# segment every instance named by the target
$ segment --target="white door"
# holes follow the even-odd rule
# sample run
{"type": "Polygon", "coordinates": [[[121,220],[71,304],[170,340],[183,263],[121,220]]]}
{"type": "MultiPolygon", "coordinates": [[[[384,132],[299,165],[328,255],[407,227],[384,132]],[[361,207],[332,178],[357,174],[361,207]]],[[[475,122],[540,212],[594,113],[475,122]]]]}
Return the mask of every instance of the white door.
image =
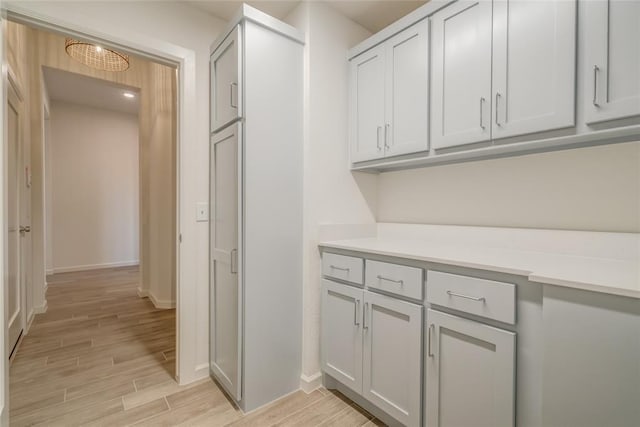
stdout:
{"type": "Polygon", "coordinates": [[[23,282],[26,278],[24,272],[25,262],[24,262],[26,235],[29,229],[25,222],[26,216],[25,207],[27,207],[26,192],[24,174],[23,143],[21,128],[22,124],[22,102],[11,80],[8,86],[7,111],[7,133],[8,137],[7,158],[7,191],[8,259],[7,273],[8,287],[8,301],[6,305],[9,345],[9,357],[13,352],[25,326],[24,311],[24,299],[23,282]]]}
{"type": "Polygon", "coordinates": [[[384,46],[379,46],[355,58],[350,62],[351,76],[351,139],[351,162],[357,162],[371,160],[384,157],[385,95],[385,69],[384,46]]]}
{"type": "Polygon", "coordinates": [[[575,126],[576,28],[576,0],[548,1],[520,0],[495,0],[494,4],[493,47],[493,105],[492,138],[496,139],[575,126]]]}
{"type": "Polygon", "coordinates": [[[467,1],[459,1],[432,16],[432,62],[431,139],[436,149],[486,141],[491,138],[491,58],[492,36],[492,3],[488,1],[473,2],[467,1]]]}
{"type": "Polygon", "coordinates": [[[214,132],[242,116],[242,109],[241,72],[241,28],[239,24],[213,53],[210,58],[211,106],[211,132],[214,132]]]}
{"type": "Polygon", "coordinates": [[[391,156],[418,152],[428,150],[428,38],[429,30],[427,18],[403,31],[385,43],[387,47],[386,58],[386,95],[385,152],[386,156],[391,156]]]}
{"type": "Polygon", "coordinates": [[[584,3],[585,13],[586,55],[584,88],[587,123],[591,123],[640,115],[640,2],[627,0],[593,0],[584,3]]]}
{"type": "Polygon", "coordinates": [[[323,371],[358,393],[362,392],[362,308],[363,290],[357,288],[323,279],[322,292],[322,328],[321,347],[323,371]]]}
{"type": "Polygon", "coordinates": [[[455,316],[428,309],[427,313],[426,346],[426,405],[425,410],[427,427],[452,427],[471,426],[476,427],[515,426],[515,333],[509,332],[455,316]]]}
{"type": "Polygon", "coordinates": [[[366,291],[364,295],[363,332],[364,337],[363,372],[363,396],[406,426],[419,426],[421,417],[422,363],[422,306],[366,291]]]}
{"type": "Polygon", "coordinates": [[[239,276],[241,269],[241,260],[239,256],[239,242],[238,217],[241,210],[239,206],[239,158],[240,125],[234,125],[213,136],[211,142],[211,194],[210,198],[213,215],[211,229],[212,270],[210,288],[210,371],[236,401],[241,399],[241,337],[242,332],[241,283],[239,276]]]}

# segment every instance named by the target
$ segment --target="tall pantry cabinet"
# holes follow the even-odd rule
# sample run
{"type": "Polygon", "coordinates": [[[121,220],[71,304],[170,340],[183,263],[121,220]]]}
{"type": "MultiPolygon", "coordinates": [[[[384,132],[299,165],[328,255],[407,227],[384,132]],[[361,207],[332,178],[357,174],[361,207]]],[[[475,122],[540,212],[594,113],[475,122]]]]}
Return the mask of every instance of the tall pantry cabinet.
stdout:
{"type": "Polygon", "coordinates": [[[302,249],[303,35],[293,28],[244,4],[223,37],[213,45],[210,64],[211,80],[210,196],[211,215],[210,234],[210,373],[226,390],[244,411],[250,411],[299,388],[301,365],[302,249]]]}

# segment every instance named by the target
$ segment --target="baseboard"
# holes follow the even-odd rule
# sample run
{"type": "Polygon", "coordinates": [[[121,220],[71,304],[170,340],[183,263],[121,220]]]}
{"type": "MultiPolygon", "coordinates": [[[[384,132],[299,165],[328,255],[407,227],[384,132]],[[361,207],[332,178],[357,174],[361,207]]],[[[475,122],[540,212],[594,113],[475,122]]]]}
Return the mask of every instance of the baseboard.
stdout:
{"type": "Polygon", "coordinates": [[[134,260],[130,261],[116,262],[109,263],[95,264],[75,266],[56,268],[53,269],[53,274],[84,271],[101,269],[121,267],[134,266],[139,265],[139,260],[134,260]]]}
{"type": "Polygon", "coordinates": [[[204,363],[206,364],[201,364],[196,366],[195,373],[194,375],[195,381],[208,377],[210,372],[208,363],[204,363]]]}
{"type": "Polygon", "coordinates": [[[175,377],[177,383],[182,386],[204,380],[205,378],[209,378],[209,367],[208,363],[197,365],[192,375],[188,375],[186,380],[177,374],[175,377]]]}
{"type": "Polygon", "coordinates": [[[307,395],[308,394],[320,387],[322,384],[322,375],[321,371],[316,373],[309,376],[302,374],[300,378],[300,389],[304,391],[307,395]]]}
{"type": "Polygon", "coordinates": [[[4,402],[2,402],[2,406],[0,409],[0,425],[4,426],[8,426],[9,424],[9,418],[8,413],[10,412],[6,409],[7,407],[8,399],[5,395],[4,400],[4,402]]]}
{"type": "Polygon", "coordinates": [[[145,290],[139,287],[137,289],[137,294],[140,298],[144,298],[149,297],[149,293],[148,290],[145,290]]]}
{"type": "MultiPolygon", "coordinates": [[[[48,303],[46,299],[43,304],[40,306],[34,307],[34,312],[35,314],[39,314],[46,313],[46,312],[48,308],[48,303]]],[[[46,287],[45,290],[46,292],[46,287]]]]}
{"type": "Polygon", "coordinates": [[[24,335],[26,335],[28,334],[31,327],[35,318],[35,313],[36,315],[35,307],[27,316],[27,323],[26,327],[24,331],[24,335]]]}
{"type": "Polygon", "coordinates": [[[46,275],[50,275],[54,274],[54,271],[56,270],[52,269],[46,269],[45,273],[46,275]]]}
{"type": "Polygon", "coordinates": [[[176,302],[172,300],[160,300],[155,297],[151,291],[146,291],[149,299],[154,305],[156,308],[161,309],[172,309],[176,308],[176,302]]]}

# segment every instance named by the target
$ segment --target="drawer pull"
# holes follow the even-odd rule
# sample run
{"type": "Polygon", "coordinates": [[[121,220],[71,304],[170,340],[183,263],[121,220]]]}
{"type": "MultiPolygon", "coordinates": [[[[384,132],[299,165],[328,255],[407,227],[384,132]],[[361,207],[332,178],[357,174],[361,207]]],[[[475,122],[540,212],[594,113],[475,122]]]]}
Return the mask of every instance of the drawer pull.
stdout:
{"type": "Polygon", "coordinates": [[[354,325],[359,326],[360,324],[359,320],[360,304],[360,300],[356,298],[355,303],[356,303],[354,309],[355,307],[354,314],[354,325]]]}
{"type": "Polygon", "coordinates": [[[380,280],[388,281],[394,283],[396,283],[402,286],[404,282],[402,281],[404,280],[396,280],[379,275],[377,275],[377,278],[380,280]]]}
{"type": "Polygon", "coordinates": [[[445,293],[447,293],[447,295],[452,296],[463,298],[475,301],[480,301],[484,303],[486,302],[486,299],[483,297],[475,297],[461,294],[455,293],[449,290],[445,293]]]}
{"type": "Polygon", "coordinates": [[[330,265],[330,268],[333,269],[342,271],[349,272],[350,269],[348,268],[339,267],[334,265],[330,265]]]}

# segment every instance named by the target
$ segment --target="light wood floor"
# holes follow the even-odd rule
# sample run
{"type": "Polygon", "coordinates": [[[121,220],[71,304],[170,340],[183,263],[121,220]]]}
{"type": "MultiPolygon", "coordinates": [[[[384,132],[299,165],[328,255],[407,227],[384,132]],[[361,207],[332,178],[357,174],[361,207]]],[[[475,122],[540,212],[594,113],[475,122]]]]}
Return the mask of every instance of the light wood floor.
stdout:
{"type": "Polygon", "coordinates": [[[37,425],[69,426],[76,425],[119,426],[135,424],[149,426],[249,426],[373,426],[381,423],[340,394],[321,389],[308,394],[299,391],[249,415],[243,415],[211,380],[207,379],[185,386],[178,386],[174,380],[175,358],[175,310],[157,310],[149,300],[137,297],[138,271],[136,267],[50,275],[47,297],[49,307],[47,313],[36,316],[28,335],[24,337],[10,368],[10,421],[12,426],[37,425]]]}

